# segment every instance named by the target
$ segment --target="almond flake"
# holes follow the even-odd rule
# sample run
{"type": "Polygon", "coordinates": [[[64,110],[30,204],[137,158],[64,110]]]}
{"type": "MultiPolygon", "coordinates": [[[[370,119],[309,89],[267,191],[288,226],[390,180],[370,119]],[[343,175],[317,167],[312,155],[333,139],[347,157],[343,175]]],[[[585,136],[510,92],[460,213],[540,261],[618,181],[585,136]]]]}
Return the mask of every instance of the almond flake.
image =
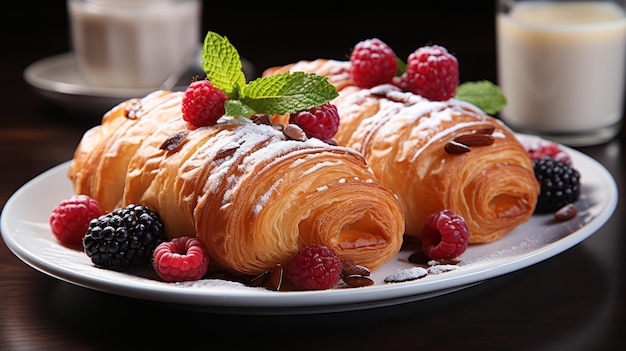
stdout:
{"type": "Polygon", "coordinates": [[[471,133],[467,134],[462,134],[458,136],[454,139],[455,142],[463,144],[467,146],[480,146],[493,145],[495,138],[491,134],[471,133]]]}
{"type": "Polygon", "coordinates": [[[142,105],[141,100],[137,98],[133,98],[126,102],[125,107],[124,116],[129,119],[136,119],[140,117],[143,113],[142,105]]]}
{"type": "Polygon", "coordinates": [[[347,259],[346,260],[342,260],[342,275],[345,276],[356,275],[365,276],[369,276],[371,273],[369,269],[364,266],[355,264],[353,260],[347,259]]]}
{"type": "Polygon", "coordinates": [[[178,132],[164,141],[161,145],[160,148],[162,150],[171,151],[179,147],[185,139],[189,132],[188,130],[184,130],[178,132]]]}
{"type": "Polygon", "coordinates": [[[360,287],[373,285],[375,283],[370,277],[358,275],[354,274],[356,275],[350,275],[343,277],[343,280],[345,284],[351,287],[360,287]]]}
{"type": "Polygon", "coordinates": [[[460,154],[465,153],[471,151],[471,150],[468,146],[458,142],[454,141],[451,141],[445,145],[444,150],[449,154],[460,154]]]}
{"type": "Polygon", "coordinates": [[[573,218],[577,216],[577,209],[574,204],[571,203],[566,205],[557,211],[555,212],[554,217],[556,221],[566,221],[573,218]]]}
{"type": "Polygon", "coordinates": [[[493,134],[493,133],[495,130],[495,126],[491,125],[488,125],[488,126],[477,128],[479,129],[474,130],[474,133],[481,134],[493,134]]]}
{"type": "Polygon", "coordinates": [[[295,124],[291,124],[286,125],[283,130],[284,135],[286,136],[290,139],[299,141],[303,141],[307,140],[307,137],[305,133],[300,127],[295,124]]]}

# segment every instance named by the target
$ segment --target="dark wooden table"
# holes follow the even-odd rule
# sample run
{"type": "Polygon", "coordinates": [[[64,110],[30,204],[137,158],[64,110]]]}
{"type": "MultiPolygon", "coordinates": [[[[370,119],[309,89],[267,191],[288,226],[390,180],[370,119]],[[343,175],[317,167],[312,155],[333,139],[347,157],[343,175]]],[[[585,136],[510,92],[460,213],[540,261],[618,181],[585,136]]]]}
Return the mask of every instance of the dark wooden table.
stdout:
{"type": "MultiPolygon", "coordinates": [[[[620,200],[614,216],[591,237],[563,253],[532,266],[488,281],[466,290],[418,302],[363,311],[299,316],[247,316],[206,313],[96,291],[63,282],[32,269],[13,255],[3,241],[0,245],[0,350],[99,350],[140,348],[145,349],[193,349],[232,350],[253,348],[315,350],[333,349],[354,350],[384,349],[389,350],[615,350],[626,345],[626,244],[625,206],[622,199],[626,188],[626,139],[623,133],[615,140],[603,145],[577,149],[597,160],[609,170],[618,183],[620,200]]],[[[218,11],[205,8],[204,29],[227,35],[242,54],[259,68],[319,57],[342,58],[358,40],[378,37],[388,42],[399,55],[405,56],[422,44],[433,42],[446,46],[460,58],[462,80],[496,79],[493,28],[493,9],[490,4],[469,6],[467,1],[442,1],[414,12],[401,11],[395,6],[389,9],[355,9],[332,14],[321,8],[310,8],[310,14],[278,15],[272,7],[242,11],[234,5],[218,11]]],[[[99,116],[73,112],[55,105],[33,92],[21,77],[23,69],[36,60],[68,51],[67,19],[63,2],[42,2],[35,5],[18,4],[2,11],[2,32],[0,130],[0,200],[2,207],[15,190],[33,177],[70,158],[82,134],[99,120],[99,116]]]]}

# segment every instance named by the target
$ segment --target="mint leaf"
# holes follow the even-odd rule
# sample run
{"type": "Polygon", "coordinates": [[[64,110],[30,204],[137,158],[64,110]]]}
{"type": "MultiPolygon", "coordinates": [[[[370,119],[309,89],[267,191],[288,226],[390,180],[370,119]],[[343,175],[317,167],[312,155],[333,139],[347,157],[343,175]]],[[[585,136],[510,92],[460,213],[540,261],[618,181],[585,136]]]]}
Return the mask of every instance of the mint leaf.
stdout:
{"type": "Polygon", "coordinates": [[[338,96],[338,92],[334,86],[328,82],[328,77],[317,75],[312,73],[296,72],[290,73],[289,72],[261,78],[250,82],[242,91],[241,102],[254,110],[258,113],[273,114],[277,114],[294,113],[298,111],[305,110],[318,106],[338,96]]]}
{"type": "Polygon", "coordinates": [[[486,80],[481,80],[479,81],[462,83],[457,88],[455,98],[469,102],[480,108],[486,113],[490,115],[493,115],[500,111],[507,103],[506,99],[500,88],[491,82],[486,80]]]}
{"type": "Polygon", "coordinates": [[[227,39],[213,32],[208,32],[205,38],[202,54],[202,67],[211,83],[220,89],[231,99],[238,99],[241,91],[246,84],[246,80],[242,68],[242,63],[239,55],[236,49],[227,39]]]}
{"type": "Polygon", "coordinates": [[[287,73],[266,77],[259,78],[247,84],[245,76],[243,72],[241,59],[237,51],[228,39],[217,34],[209,31],[205,37],[202,55],[202,66],[208,78],[212,84],[223,91],[230,98],[225,104],[225,115],[249,117],[256,113],[262,113],[270,115],[277,114],[293,113],[322,105],[338,96],[336,88],[328,82],[328,77],[302,72],[287,73]]]}
{"type": "Polygon", "coordinates": [[[250,116],[258,112],[248,106],[243,104],[240,100],[229,100],[224,103],[225,111],[224,115],[229,116],[250,116]]]}

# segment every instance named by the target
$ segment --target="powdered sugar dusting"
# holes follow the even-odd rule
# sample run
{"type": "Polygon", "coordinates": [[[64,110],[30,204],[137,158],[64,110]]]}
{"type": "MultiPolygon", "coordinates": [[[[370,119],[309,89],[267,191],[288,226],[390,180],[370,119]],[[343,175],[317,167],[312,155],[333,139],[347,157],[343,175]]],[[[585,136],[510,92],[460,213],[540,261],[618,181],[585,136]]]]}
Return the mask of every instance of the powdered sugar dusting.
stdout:
{"type": "Polygon", "coordinates": [[[400,270],[390,275],[385,278],[385,282],[389,283],[409,281],[419,279],[424,277],[429,274],[426,268],[416,266],[400,270]]]}
{"type": "Polygon", "coordinates": [[[255,203],[253,207],[253,211],[255,215],[258,215],[263,208],[264,205],[266,204],[280,184],[284,181],[283,177],[276,182],[262,195],[261,195],[255,203]]]}
{"type": "Polygon", "coordinates": [[[380,99],[380,109],[375,118],[371,118],[363,123],[365,128],[372,130],[377,130],[377,138],[384,139],[387,135],[391,136],[396,134],[400,125],[413,125],[410,135],[415,135],[417,140],[428,140],[419,149],[412,153],[412,158],[417,158],[429,145],[446,136],[457,132],[465,128],[484,123],[487,117],[475,110],[470,110],[468,106],[462,102],[454,99],[442,102],[426,100],[419,96],[412,94],[393,91],[394,99],[380,99]],[[471,121],[456,124],[444,129],[442,123],[453,121],[453,116],[460,113],[471,113],[476,115],[476,119],[471,121]],[[402,94],[402,100],[398,96],[402,94]],[[374,123],[369,120],[376,120],[374,123]]]}
{"type": "Polygon", "coordinates": [[[456,270],[460,269],[460,267],[456,265],[448,264],[438,264],[428,267],[428,270],[427,268],[429,274],[439,274],[456,270]]]}
{"type": "MultiPolygon", "coordinates": [[[[209,145],[204,146],[204,155],[196,160],[207,159],[214,163],[213,168],[208,176],[207,189],[211,194],[216,194],[222,189],[223,193],[222,204],[231,203],[237,191],[239,183],[244,182],[250,177],[258,176],[267,172],[274,172],[276,164],[287,162],[289,168],[298,167],[317,158],[322,159],[328,150],[339,150],[345,153],[357,154],[354,150],[340,146],[332,146],[316,138],[311,138],[304,141],[287,140],[281,132],[268,125],[259,125],[249,122],[234,120],[220,120],[224,123],[237,123],[237,127],[222,131],[213,137],[209,145]],[[223,150],[230,150],[226,157],[218,157],[223,150]]],[[[258,198],[253,207],[254,214],[259,214],[263,207],[272,196],[283,181],[280,177],[274,184],[270,185],[265,193],[258,198]]],[[[321,160],[303,172],[304,177],[326,167],[335,167],[342,163],[342,160],[332,161],[325,161],[321,160]]]]}
{"type": "Polygon", "coordinates": [[[319,192],[324,191],[328,189],[328,185],[326,185],[316,188],[316,191],[319,192]]]}
{"type": "Polygon", "coordinates": [[[343,163],[344,162],[337,160],[339,161],[328,161],[317,163],[312,167],[302,173],[303,175],[307,175],[317,171],[325,167],[334,167],[339,165],[343,163]]]}

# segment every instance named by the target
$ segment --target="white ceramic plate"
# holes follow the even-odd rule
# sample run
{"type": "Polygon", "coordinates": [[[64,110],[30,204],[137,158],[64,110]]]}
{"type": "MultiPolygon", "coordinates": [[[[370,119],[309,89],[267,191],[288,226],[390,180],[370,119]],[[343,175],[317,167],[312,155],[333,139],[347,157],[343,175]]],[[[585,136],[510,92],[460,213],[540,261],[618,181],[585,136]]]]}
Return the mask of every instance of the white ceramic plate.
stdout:
{"type": "Polygon", "coordinates": [[[460,290],[501,275],[530,266],[556,255],[579,243],[594,233],[610,218],[617,204],[617,187],[613,178],[603,166],[587,156],[574,150],[566,149],[572,157],[574,166],[581,172],[582,196],[576,204],[580,216],[567,222],[554,222],[552,215],[536,215],[528,222],[494,243],[469,247],[463,255],[458,270],[430,275],[415,281],[399,283],[385,283],[384,278],[394,272],[412,266],[405,262],[411,251],[403,250],[390,262],[372,273],[376,285],[358,288],[336,288],[331,290],[298,292],[278,292],[216,280],[207,280],[185,283],[167,283],[159,281],[150,268],[123,273],[96,268],[82,251],[65,247],[58,243],[49,229],[48,218],[53,208],[73,192],[66,176],[69,163],[64,163],[49,170],[30,181],[13,194],[4,207],[1,217],[1,229],[5,243],[16,256],[35,269],[69,283],[109,293],[169,304],[180,307],[219,312],[249,314],[302,314],[366,309],[416,301],[460,290]]]}
{"type": "MultiPolygon", "coordinates": [[[[67,52],[42,59],[28,66],[23,73],[24,80],[39,94],[50,101],[60,106],[77,112],[93,114],[99,119],[106,112],[121,102],[131,98],[142,97],[153,91],[162,87],[130,89],[111,88],[92,86],[85,83],[79,74],[75,58],[72,52],[67,52]]],[[[197,54],[190,59],[187,70],[181,74],[179,79],[171,90],[178,91],[184,90],[195,75],[205,77],[200,60],[202,51],[199,49],[197,54]]],[[[249,61],[242,59],[243,72],[248,79],[254,78],[255,70],[249,61]]]]}

